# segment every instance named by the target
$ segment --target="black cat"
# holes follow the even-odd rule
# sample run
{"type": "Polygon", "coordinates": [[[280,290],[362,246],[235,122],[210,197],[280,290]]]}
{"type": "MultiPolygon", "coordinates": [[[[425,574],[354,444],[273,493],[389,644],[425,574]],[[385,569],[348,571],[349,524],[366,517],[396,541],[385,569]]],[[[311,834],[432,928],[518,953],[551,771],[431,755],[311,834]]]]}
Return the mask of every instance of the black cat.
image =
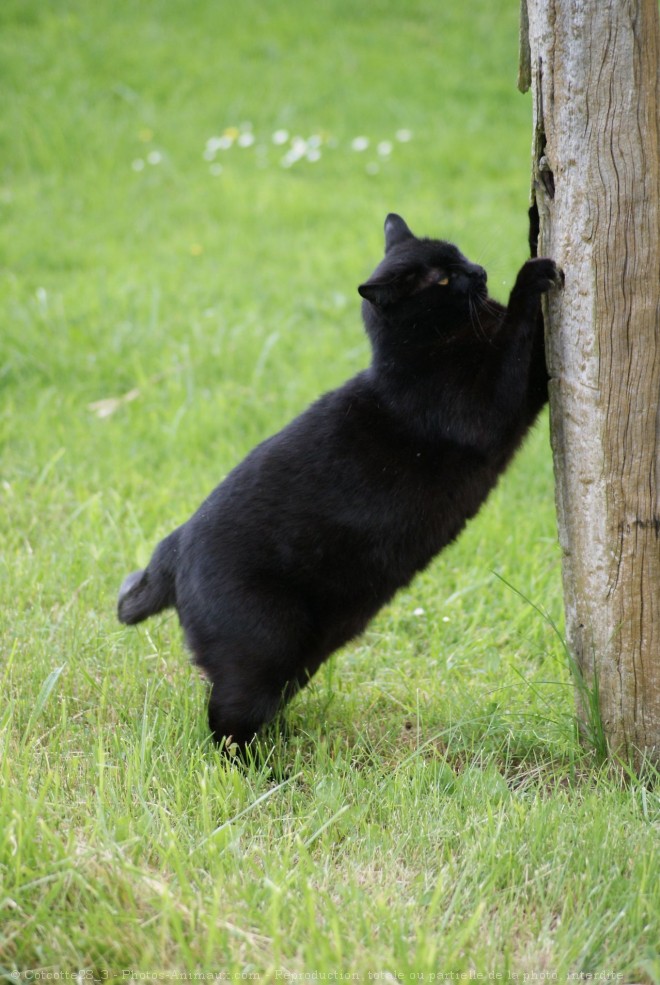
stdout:
{"type": "Polygon", "coordinates": [[[210,495],[195,514],[159,544],[147,568],[130,574],[122,583],[118,603],[119,620],[132,625],[170,606],[176,607],[193,658],[210,680],[209,723],[216,740],[229,737],[243,747],[332,652],[359,634],[384,604],[458,534],[483,503],[548,397],[540,294],[562,283],[562,274],[551,259],[530,259],[520,269],[506,308],[487,296],[485,269],[469,261],[449,242],[416,238],[398,215],[390,214],[385,221],[385,257],[370,279],[358,288],[363,298],[363,317],[373,350],[372,365],[336,390],[324,395],[280,432],[257,446],[210,495]]]}

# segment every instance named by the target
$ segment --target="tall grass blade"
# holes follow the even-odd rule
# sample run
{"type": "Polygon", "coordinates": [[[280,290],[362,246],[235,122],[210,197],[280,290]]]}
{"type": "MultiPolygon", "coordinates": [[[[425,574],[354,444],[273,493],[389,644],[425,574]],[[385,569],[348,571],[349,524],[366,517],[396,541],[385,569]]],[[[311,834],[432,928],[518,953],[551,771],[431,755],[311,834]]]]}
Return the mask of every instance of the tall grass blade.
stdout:
{"type": "Polygon", "coordinates": [[[571,651],[567,641],[550,615],[540,606],[534,602],[497,572],[493,572],[502,583],[536,611],[551,628],[562,646],[571,677],[577,690],[584,713],[584,719],[575,717],[576,727],[582,737],[596,756],[599,763],[603,763],[608,758],[608,748],[600,711],[599,684],[595,662],[593,685],[587,682],[580,666],[571,651]]]}
{"type": "Polygon", "coordinates": [[[41,715],[66,665],[64,664],[59,667],[54,669],[47,677],[40,690],[29,718],[23,736],[23,744],[26,743],[35,724],[41,715]]]}

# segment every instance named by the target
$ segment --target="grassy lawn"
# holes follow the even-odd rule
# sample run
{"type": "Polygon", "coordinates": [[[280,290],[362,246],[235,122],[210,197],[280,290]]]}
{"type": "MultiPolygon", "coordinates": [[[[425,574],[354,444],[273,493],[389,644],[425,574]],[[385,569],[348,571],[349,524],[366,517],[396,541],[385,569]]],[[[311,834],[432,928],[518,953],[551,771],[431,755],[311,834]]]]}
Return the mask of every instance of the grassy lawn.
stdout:
{"type": "Polygon", "coordinates": [[[492,292],[503,300],[525,253],[531,102],[516,92],[518,4],[512,0],[475,0],[470,6],[425,0],[217,2],[210,0],[3,0],[0,10],[0,513],[2,606],[0,613],[0,975],[12,980],[121,979],[166,980],[196,972],[237,980],[441,981],[492,973],[508,980],[660,982],[660,799],[633,778],[623,784],[576,740],[571,679],[561,639],[560,553],[556,542],[551,461],[545,416],[489,502],[463,536],[381,614],[362,638],[333,658],[291,705],[280,728],[263,737],[260,756],[244,770],[223,760],[207,738],[204,685],[190,665],[172,614],[127,631],[114,619],[117,585],[249,449],[318,395],[363,367],[368,357],[356,288],[381,257],[383,216],[398,210],[416,232],[453,239],[470,258],[487,266],[492,292]]]}

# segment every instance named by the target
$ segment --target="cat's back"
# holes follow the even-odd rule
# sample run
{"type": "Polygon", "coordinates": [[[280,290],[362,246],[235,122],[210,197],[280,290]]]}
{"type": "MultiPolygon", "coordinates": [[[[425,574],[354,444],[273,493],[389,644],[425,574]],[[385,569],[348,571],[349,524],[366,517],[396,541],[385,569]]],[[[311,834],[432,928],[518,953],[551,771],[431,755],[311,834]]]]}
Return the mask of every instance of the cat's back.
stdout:
{"type": "Polygon", "coordinates": [[[332,499],[332,491],[349,481],[354,487],[360,473],[368,472],[368,459],[374,455],[376,443],[386,450],[395,436],[368,374],[365,370],[338,388],[324,394],[278,432],[258,444],[224,479],[207,498],[189,523],[217,522],[227,515],[238,521],[251,509],[269,509],[283,512],[302,503],[319,506],[326,497],[332,499]]]}
{"type": "Polygon", "coordinates": [[[453,534],[478,507],[485,487],[490,485],[489,468],[476,453],[437,433],[430,438],[425,428],[417,427],[410,416],[388,403],[370,370],[365,370],[334,391],[324,394],[279,432],[256,446],[211,494],[187,524],[183,541],[198,542],[200,538],[246,554],[251,551],[263,554],[270,544],[275,551],[284,543],[334,544],[337,549],[384,540],[409,542],[414,533],[430,545],[453,534]]]}

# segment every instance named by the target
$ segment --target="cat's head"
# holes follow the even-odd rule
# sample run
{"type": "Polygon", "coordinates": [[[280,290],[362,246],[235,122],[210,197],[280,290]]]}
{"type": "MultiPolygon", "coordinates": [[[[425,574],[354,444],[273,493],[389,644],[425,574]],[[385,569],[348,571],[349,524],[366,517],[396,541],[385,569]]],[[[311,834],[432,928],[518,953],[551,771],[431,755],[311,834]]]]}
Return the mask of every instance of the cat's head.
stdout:
{"type": "Polygon", "coordinates": [[[463,312],[468,316],[472,299],[486,297],[486,270],[470,261],[450,242],[415,237],[401,216],[391,213],[385,219],[385,257],[368,280],[357,288],[360,294],[371,306],[398,317],[409,312],[417,317],[421,313],[428,315],[435,311],[440,317],[443,311],[455,318],[463,312]]]}

